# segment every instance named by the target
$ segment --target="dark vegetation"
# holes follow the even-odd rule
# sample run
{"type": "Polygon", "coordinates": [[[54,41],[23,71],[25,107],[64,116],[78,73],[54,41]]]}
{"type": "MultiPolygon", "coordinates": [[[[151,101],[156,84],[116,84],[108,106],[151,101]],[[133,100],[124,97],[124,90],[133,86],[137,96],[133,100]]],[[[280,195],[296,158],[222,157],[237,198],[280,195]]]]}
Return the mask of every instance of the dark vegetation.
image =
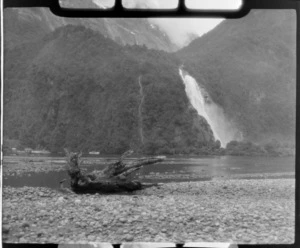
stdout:
{"type": "MultiPolygon", "coordinates": [[[[4,119],[4,144],[7,150],[12,146],[22,149],[27,148],[43,148],[53,152],[61,152],[66,146],[72,150],[91,151],[99,151],[103,154],[120,154],[127,150],[132,149],[143,154],[179,154],[286,155],[293,154],[295,131],[295,41],[295,15],[282,11],[255,11],[242,20],[228,20],[203,37],[196,40],[178,53],[174,54],[148,49],[144,46],[121,46],[97,32],[81,26],[68,25],[56,29],[52,32],[40,32],[13,46],[7,45],[5,50],[4,119]],[[214,102],[222,106],[227,116],[235,123],[244,136],[245,142],[230,142],[225,149],[220,147],[220,142],[214,140],[212,132],[205,119],[199,116],[189,103],[178,70],[181,64],[201,84],[206,88],[214,102]],[[140,88],[138,81],[140,75],[144,96],[142,111],[142,126],[139,125],[139,105],[141,101],[140,88]],[[142,144],[139,128],[143,128],[144,142],[142,144]]],[[[6,38],[6,44],[17,37],[8,32],[6,38]]]]}
{"type": "Polygon", "coordinates": [[[243,134],[245,140],[263,144],[274,138],[284,143],[294,144],[295,130],[296,95],[296,15],[292,10],[255,10],[241,20],[226,20],[213,30],[204,36],[193,41],[190,45],[178,52],[178,56],[183,59],[186,70],[201,84],[206,88],[214,102],[223,107],[226,114],[237,126],[243,134]]]}
{"type": "MultiPolygon", "coordinates": [[[[154,25],[151,26],[147,19],[123,18],[65,18],[56,16],[47,8],[9,8],[4,10],[3,16],[4,20],[4,30],[6,39],[5,46],[8,47],[25,44],[23,43],[36,40],[36,38],[46,34],[60,27],[71,25],[82,26],[93,30],[113,40],[120,45],[133,45],[137,44],[141,45],[145,45],[149,48],[171,52],[179,49],[177,46],[171,42],[167,35],[154,25]]],[[[76,8],[84,4],[87,8],[98,8],[93,1],[71,0],[64,0],[66,6],[72,6],[76,8]]]]}
{"type": "Polygon", "coordinates": [[[276,140],[272,140],[264,144],[260,145],[252,143],[253,142],[247,141],[249,142],[244,142],[232,141],[228,143],[225,150],[224,149],[224,154],[228,155],[241,156],[288,156],[295,155],[295,148],[293,145],[287,144],[281,144],[276,140]]]}
{"type": "Polygon", "coordinates": [[[174,55],[137,46],[128,46],[122,47],[99,34],[83,27],[68,26],[58,29],[34,42],[6,51],[5,80],[4,132],[7,139],[19,139],[22,146],[34,148],[40,146],[53,152],[61,151],[65,147],[76,150],[89,151],[99,151],[105,154],[119,154],[129,149],[134,149],[139,152],[152,154],[165,153],[188,153],[215,142],[210,128],[205,120],[197,115],[195,110],[191,109],[178,73],[179,62],[174,55]],[[141,75],[145,97],[142,110],[145,141],[142,145],[138,130],[138,109],[141,97],[138,80],[141,75]]]}

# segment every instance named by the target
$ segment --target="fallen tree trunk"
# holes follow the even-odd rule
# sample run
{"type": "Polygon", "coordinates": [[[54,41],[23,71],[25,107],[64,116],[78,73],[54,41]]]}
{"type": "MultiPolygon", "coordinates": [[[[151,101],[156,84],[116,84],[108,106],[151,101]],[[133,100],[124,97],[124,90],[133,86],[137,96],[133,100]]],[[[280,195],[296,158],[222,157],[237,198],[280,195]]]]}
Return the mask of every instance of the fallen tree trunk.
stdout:
{"type": "Polygon", "coordinates": [[[130,180],[129,177],[132,173],[142,168],[143,166],[152,164],[163,161],[165,157],[156,157],[144,158],[136,160],[124,162],[124,159],[133,153],[133,151],[129,151],[123,154],[117,162],[108,165],[105,169],[101,170],[97,170],[86,174],[81,171],[80,166],[82,162],[81,157],[82,154],[74,153],[66,151],[67,161],[67,171],[71,179],[71,188],[73,192],[78,193],[106,193],[129,192],[146,188],[154,186],[158,186],[160,184],[154,184],[144,183],[134,180],[130,180]]]}

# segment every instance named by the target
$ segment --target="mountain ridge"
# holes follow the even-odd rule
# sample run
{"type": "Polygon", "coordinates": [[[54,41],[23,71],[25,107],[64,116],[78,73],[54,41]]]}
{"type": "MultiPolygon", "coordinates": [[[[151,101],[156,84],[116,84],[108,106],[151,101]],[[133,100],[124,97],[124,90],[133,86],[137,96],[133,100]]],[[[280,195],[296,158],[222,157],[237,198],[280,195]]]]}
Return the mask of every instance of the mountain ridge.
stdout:
{"type": "Polygon", "coordinates": [[[295,53],[296,49],[296,19],[293,11],[285,10],[252,10],[249,15],[238,21],[234,20],[226,20],[213,30],[202,37],[194,40],[190,45],[180,50],[176,55],[182,59],[186,69],[210,94],[214,102],[223,107],[227,116],[237,124],[244,135],[245,139],[255,142],[266,142],[272,137],[294,143],[295,131],[295,111],[296,61],[295,53]]]}
{"type": "Polygon", "coordinates": [[[92,28],[78,25],[65,25],[14,46],[5,46],[5,63],[4,134],[6,139],[20,140],[23,147],[43,147],[54,152],[60,151],[65,147],[87,151],[98,150],[105,154],[121,153],[128,149],[134,149],[141,153],[156,154],[221,154],[220,143],[213,136],[212,130],[205,119],[197,114],[188,99],[178,71],[183,63],[185,69],[209,94],[212,101],[223,108],[225,114],[237,127],[244,137],[244,144],[230,143],[230,152],[235,153],[235,149],[252,149],[254,153],[264,152],[250,143],[267,144],[274,139],[284,143],[294,143],[295,131],[295,57],[295,27],[293,23],[296,17],[287,13],[267,12],[255,11],[240,21],[228,20],[207,34],[176,53],[165,52],[136,45],[121,45],[92,28]],[[143,105],[140,109],[141,97],[139,78],[142,78],[143,94],[143,105]],[[143,132],[143,140],[139,131],[142,126],[143,132]]]}
{"type": "MultiPolygon", "coordinates": [[[[5,9],[3,16],[4,16],[5,44],[9,47],[24,43],[22,41],[30,41],[35,39],[55,30],[55,29],[69,24],[87,27],[104,35],[105,36],[110,38],[121,45],[144,45],[150,48],[172,52],[179,48],[174,44],[172,42],[165,33],[160,30],[156,25],[152,24],[146,19],[122,18],[66,18],[54,16],[51,11],[46,8],[20,8],[18,9],[5,9]]],[[[70,7],[76,6],[76,2],[71,1],[67,1],[70,7]]],[[[90,3],[92,8],[95,4],[90,3]]]]}
{"type": "Polygon", "coordinates": [[[184,87],[178,75],[178,60],[170,54],[137,46],[133,47],[123,47],[100,34],[84,27],[72,26],[60,27],[37,43],[29,43],[23,47],[23,51],[14,49],[7,52],[6,68],[7,72],[5,80],[11,83],[6,87],[5,112],[5,136],[11,139],[20,139],[24,146],[33,147],[41,146],[53,151],[61,150],[65,147],[84,150],[100,150],[104,153],[121,153],[128,149],[132,149],[146,153],[184,153],[197,150],[209,145],[213,147],[215,143],[211,130],[206,121],[190,108],[184,91],[184,87]],[[140,101],[140,90],[138,82],[139,75],[143,77],[143,91],[145,95],[142,112],[143,120],[144,146],[141,141],[138,130],[138,109],[140,101]],[[13,65],[20,69],[16,75],[13,65]],[[171,84],[172,88],[168,89],[171,84]]]}

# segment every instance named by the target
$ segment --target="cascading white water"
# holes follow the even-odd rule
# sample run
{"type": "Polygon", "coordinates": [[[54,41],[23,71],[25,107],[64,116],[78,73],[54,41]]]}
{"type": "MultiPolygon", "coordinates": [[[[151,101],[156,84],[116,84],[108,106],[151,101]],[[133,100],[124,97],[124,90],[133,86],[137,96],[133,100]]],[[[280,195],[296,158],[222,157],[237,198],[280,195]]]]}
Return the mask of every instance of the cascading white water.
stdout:
{"type": "Polygon", "coordinates": [[[212,101],[209,96],[205,89],[199,86],[196,80],[187,73],[180,68],[179,73],[182,79],[185,86],[185,90],[188,97],[192,106],[193,106],[200,116],[204,117],[210,126],[213,132],[215,139],[220,141],[222,147],[225,147],[227,143],[233,140],[239,140],[238,135],[238,131],[233,124],[229,122],[227,118],[225,117],[223,109],[221,108],[212,101]]]}
{"type": "Polygon", "coordinates": [[[139,83],[140,91],[141,100],[139,106],[138,110],[139,116],[139,131],[142,144],[144,144],[144,140],[143,127],[142,108],[142,106],[144,101],[144,97],[143,88],[141,80],[141,76],[139,76],[138,83],[139,83]]]}

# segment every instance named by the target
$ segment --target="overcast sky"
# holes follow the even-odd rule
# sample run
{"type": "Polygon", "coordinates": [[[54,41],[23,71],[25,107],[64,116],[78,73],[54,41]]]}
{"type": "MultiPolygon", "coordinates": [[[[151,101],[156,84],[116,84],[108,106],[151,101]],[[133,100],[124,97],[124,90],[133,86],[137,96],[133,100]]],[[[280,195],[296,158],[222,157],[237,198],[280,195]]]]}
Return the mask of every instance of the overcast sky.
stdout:
{"type": "MultiPolygon", "coordinates": [[[[212,29],[222,21],[222,19],[206,18],[163,18],[153,18],[149,21],[159,26],[161,30],[165,31],[173,42],[179,46],[183,46],[187,42],[189,34],[192,34],[200,36],[212,29]]],[[[186,4],[188,8],[215,9],[230,9],[239,8],[241,4],[241,0],[186,0],[186,4]]],[[[178,0],[123,0],[124,7],[133,7],[148,8],[176,8],[178,4],[178,0]]],[[[112,0],[93,0],[96,1],[101,1],[105,5],[112,5],[112,0]]]]}

